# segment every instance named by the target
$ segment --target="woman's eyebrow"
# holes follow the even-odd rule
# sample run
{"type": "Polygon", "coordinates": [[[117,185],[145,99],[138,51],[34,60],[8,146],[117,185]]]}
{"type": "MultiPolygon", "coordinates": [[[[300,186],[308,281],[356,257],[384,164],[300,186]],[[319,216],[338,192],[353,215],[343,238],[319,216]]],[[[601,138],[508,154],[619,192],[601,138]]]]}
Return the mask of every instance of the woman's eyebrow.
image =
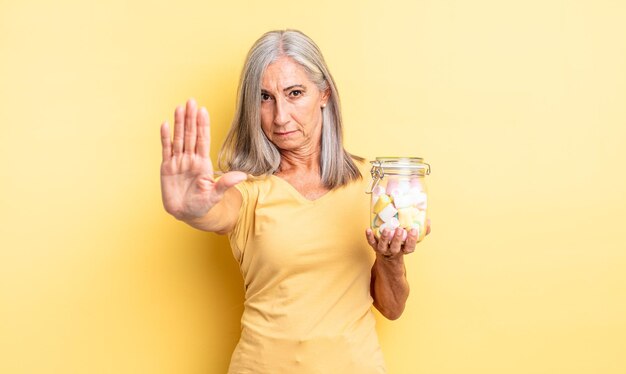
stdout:
{"type": "Polygon", "coordinates": [[[307,88],[303,85],[299,84],[295,84],[285,88],[283,91],[284,92],[288,91],[294,88],[300,88],[305,90],[307,88]]]}
{"type": "MultiPolygon", "coordinates": [[[[305,86],[301,84],[296,84],[287,87],[283,89],[283,92],[286,92],[295,88],[299,88],[303,90],[306,90],[306,86],[305,86]]],[[[261,88],[261,93],[271,94],[270,93],[270,91],[263,88],[261,88]]]]}

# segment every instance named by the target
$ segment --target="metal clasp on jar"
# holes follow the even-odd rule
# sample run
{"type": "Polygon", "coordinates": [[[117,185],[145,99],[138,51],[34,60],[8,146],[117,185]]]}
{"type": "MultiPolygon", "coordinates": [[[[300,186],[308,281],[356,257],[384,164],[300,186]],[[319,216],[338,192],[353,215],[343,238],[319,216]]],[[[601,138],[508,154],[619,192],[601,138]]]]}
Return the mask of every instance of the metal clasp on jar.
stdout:
{"type": "Polygon", "coordinates": [[[373,165],[371,170],[370,171],[372,178],[366,191],[366,194],[371,194],[374,189],[378,184],[381,179],[385,176],[384,170],[380,162],[381,161],[376,161],[372,162],[373,165]]]}

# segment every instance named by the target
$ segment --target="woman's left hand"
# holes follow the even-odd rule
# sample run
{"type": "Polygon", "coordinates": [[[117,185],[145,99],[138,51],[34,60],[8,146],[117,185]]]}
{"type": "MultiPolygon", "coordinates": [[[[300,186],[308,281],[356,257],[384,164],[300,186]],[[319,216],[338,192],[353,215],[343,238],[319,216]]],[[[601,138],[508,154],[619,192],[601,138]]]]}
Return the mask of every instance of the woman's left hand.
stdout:
{"type": "MultiPolygon", "coordinates": [[[[368,228],[366,231],[366,237],[368,242],[375,252],[386,260],[390,261],[406,254],[409,254],[415,251],[416,244],[418,243],[418,234],[416,229],[412,229],[408,233],[402,228],[398,228],[395,230],[383,230],[383,232],[380,239],[376,238],[372,230],[368,228]],[[404,237],[406,240],[402,241],[404,237]]],[[[430,220],[426,220],[426,235],[430,234],[430,220]]]]}

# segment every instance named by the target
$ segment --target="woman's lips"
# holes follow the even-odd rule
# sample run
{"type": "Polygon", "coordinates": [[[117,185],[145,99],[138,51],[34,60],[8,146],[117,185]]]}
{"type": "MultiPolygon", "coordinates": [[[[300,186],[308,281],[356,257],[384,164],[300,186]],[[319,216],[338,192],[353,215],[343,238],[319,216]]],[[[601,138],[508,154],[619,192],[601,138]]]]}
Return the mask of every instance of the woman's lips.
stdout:
{"type": "Polygon", "coordinates": [[[291,134],[297,132],[297,130],[292,130],[294,131],[278,132],[273,133],[278,136],[286,136],[291,134]]]}

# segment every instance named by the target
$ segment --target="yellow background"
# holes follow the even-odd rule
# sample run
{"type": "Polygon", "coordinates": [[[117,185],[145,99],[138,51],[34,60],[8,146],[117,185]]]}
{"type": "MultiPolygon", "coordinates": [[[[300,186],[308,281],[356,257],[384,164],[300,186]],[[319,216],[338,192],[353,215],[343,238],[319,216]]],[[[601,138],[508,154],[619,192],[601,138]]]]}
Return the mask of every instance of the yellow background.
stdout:
{"type": "Polygon", "coordinates": [[[321,46],[342,95],[348,150],[367,157],[394,155],[423,156],[434,168],[428,182],[433,232],[406,261],[412,292],[404,315],[394,323],[379,318],[379,333],[390,373],[626,373],[626,181],[626,4],[618,0],[334,1],[61,1],[3,0],[0,5],[0,373],[224,373],[238,336],[243,294],[241,278],[225,238],[191,229],[169,217],[162,209],[159,190],[160,122],[172,119],[174,106],[194,96],[212,115],[212,155],[217,154],[233,115],[237,81],[245,54],[256,38],[269,29],[301,28],[321,46]]]}

